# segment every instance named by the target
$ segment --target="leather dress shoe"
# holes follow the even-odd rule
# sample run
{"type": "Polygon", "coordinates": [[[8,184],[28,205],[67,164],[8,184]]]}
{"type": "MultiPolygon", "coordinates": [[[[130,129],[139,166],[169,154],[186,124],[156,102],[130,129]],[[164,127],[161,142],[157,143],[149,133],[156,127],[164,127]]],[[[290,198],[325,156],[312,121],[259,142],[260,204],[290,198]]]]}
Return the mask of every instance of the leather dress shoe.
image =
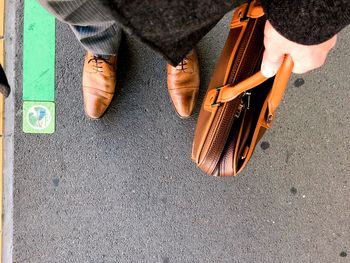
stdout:
{"type": "Polygon", "coordinates": [[[115,92],[116,80],[116,73],[117,57],[114,55],[109,56],[105,56],[95,55],[89,52],[87,52],[85,59],[83,73],[83,91],[84,109],[87,116],[93,119],[97,119],[101,118],[106,111],[111,102],[115,92]]]}
{"type": "Polygon", "coordinates": [[[169,64],[167,66],[167,77],[168,89],[171,99],[176,111],[181,118],[185,118],[189,117],[192,113],[194,109],[198,94],[199,87],[200,83],[199,68],[197,55],[196,50],[192,50],[181,62],[180,64],[175,67],[169,64]]]}

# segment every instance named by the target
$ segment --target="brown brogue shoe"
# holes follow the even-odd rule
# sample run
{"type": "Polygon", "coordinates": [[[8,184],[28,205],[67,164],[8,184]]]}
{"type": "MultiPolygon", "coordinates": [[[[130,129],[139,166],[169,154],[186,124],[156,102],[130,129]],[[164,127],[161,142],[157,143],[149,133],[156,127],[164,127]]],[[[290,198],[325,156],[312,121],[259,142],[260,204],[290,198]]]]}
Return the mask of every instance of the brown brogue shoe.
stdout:
{"type": "Polygon", "coordinates": [[[199,87],[200,83],[199,68],[198,60],[196,50],[192,50],[181,62],[180,64],[174,67],[169,64],[167,66],[167,76],[168,90],[172,101],[176,111],[181,118],[185,118],[189,117],[192,113],[194,109],[198,94],[199,87]]]}
{"type": "Polygon", "coordinates": [[[106,111],[112,100],[115,91],[116,81],[116,71],[117,59],[115,55],[109,56],[103,56],[95,55],[89,52],[88,51],[85,59],[83,73],[83,91],[84,109],[87,116],[93,119],[97,119],[101,118],[106,111]]]}

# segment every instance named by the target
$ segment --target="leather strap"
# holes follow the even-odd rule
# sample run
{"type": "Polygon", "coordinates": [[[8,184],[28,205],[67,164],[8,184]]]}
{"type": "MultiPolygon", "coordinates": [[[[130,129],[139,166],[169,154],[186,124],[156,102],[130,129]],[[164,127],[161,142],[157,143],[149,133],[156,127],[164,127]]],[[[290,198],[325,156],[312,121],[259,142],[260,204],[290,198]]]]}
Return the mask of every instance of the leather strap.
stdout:
{"type": "MultiPolygon", "coordinates": [[[[272,87],[267,99],[268,101],[268,117],[267,122],[268,126],[271,123],[274,116],[274,113],[281,101],[284,93],[293,68],[293,62],[290,55],[286,55],[282,64],[276,75],[275,80],[272,87]]],[[[262,75],[261,70],[250,77],[235,85],[229,84],[212,91],[213,93],[219,91],[219,94],[216,96],[207,96],[207,98],[217,97],[214,103],[211,101],[206,102],[206,104],[211,103],[217,105],[234,100],[236,98],[241,94],[256,87],[257,87],[268,79],[262,75]]]]}
{"type": "Polygon", "coordinates": [[[269,94],[267,99],[268,103],[268,113],[267,124],[270,128],[274,115],[274,114],[282,99],[285,92],[286,87],[293,69],[294,64],[292,59],[290,55],[286,55],[283,64],[277,73],[277,74],[270,93],[269,94]]]}
{"type": "Polygon", "coordinates": [[[264,77],[260,71],[250,77],[233,86],[233,85],[229,84],[222,87],[216,102],[219,103],[223,103],[231,101],[238,97],[241,94],[253,88],[258,86],[267,80],[268,78],[264,77]]]}

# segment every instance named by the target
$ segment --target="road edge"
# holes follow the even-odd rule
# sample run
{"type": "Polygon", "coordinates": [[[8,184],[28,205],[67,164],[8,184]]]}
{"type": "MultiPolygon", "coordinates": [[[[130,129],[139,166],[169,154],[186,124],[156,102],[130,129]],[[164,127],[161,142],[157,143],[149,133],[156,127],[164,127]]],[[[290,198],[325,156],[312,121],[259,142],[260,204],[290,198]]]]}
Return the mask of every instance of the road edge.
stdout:
{"type": "Polygon", "coordinates": [[[6,0],[5,3],[5,61],[5,69],[12,91],[9,97],[5,100],[4,137],[4,151],[3,174],[4,182],[3,205],[3,241],[2,252],[3,250],[2,258],[3,262],[9,263],[13,262],[12,254],[13,250],[13,194],[14,172],[14,119],[15,115],[14,94],[16,91],[15,80],[16,72],[15,74],[16,52],[16,10],[17,4],[15,0],[6,0]]]}

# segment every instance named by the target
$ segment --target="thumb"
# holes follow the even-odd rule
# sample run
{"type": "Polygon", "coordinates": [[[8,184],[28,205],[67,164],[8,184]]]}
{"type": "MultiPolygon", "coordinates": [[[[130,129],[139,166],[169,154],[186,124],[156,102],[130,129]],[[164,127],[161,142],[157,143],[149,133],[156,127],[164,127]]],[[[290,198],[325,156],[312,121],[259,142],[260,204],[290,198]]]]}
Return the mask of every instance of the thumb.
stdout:
{"type": "Polygon", "coordinates": [[[282,52],[278,52],[278,50],[274,50],[272,51],[268,49],[265,49],[263,56],[262,64],[261,67],[261,71],[264,76],[268,78],[272,77],[275,75],[282,64],[284,56],[284,53],[282,52]]]}

